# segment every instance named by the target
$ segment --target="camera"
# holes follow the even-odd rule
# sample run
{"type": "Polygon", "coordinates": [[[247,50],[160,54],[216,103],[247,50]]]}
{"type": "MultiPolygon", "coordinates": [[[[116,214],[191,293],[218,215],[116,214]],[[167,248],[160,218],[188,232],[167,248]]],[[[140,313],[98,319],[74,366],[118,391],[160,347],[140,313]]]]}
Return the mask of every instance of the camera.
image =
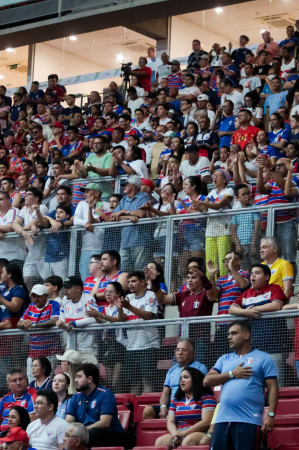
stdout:
{"type": "Polygon", "coordinates": [[[124,81],[129,81],[129,77],[131,73],[131,70],[132,62],[128,62],[130,63],[122,63],[121,68],[121,72],[123,72],[124,81]]]}

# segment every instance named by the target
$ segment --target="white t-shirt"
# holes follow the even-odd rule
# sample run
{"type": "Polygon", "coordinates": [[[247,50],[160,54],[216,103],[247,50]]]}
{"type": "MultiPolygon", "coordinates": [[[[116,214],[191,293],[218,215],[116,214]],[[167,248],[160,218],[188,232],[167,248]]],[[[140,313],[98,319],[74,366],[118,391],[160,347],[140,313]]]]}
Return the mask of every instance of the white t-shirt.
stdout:
{"type": "Polygon", "coordinates": [[[143,148],[145,150],[146,154],[146,163],[148,166],[151,162],[152,158],[152,148],[156,141],[153,141],[148,143],[144,142],[138,146],[140,147],[138,148],[143,148]]]}
{"type": "Polygon", "coordinates": [[[299,115],[299,104],[294,106],[293,107],[291,111],[290,116],[291,117],[294,115],[299,115]]]}
{"type": "Polygon", "coordinates": [[[171,65],[169,64],[162,64],[157,68],[158,80],[159,84],[163,78],[167,78],[171,73],[171,65]]]}
{"type": "Polygon", "coordinates": [[[220,218],[221,211],[232,209],[234,197],[234,192],[232,188],[224,188],[222,191],[218,192],[217,189],[214,189],[209,193],[207,198],[214,203],[219,202],[225,196],[231,197],[230,203],[225,207],[217,211],[209,208],[208,210],[209,216],[207,221],[206,232],[206,237],[213,237],[226,236],[230,235],[230,229],[231,215],[224,215],[220,218]],[[217,217],[211,217],[210,214],[214,214],[217,213],[217,217]]]}
{"type": "Polygon", "coordinates": [[[205,157],[199,157],[199,158],[198,162],[194,165],[190,165],[188,160],[186,160],[182,162],[179,169],[182,175],[183,179],[184,179],[190,176],[199,176],[203,177],[211,175],[209,169],[210,165],[210,161],[205,157]]]}
{"type": "Polygon", "coordinates": [[[30,446],[39,450],[59,450],[59,445],[63,443],[64,437],[67,429],[69,425],[65,420],[59,417],[55,416],[47,422],[43,424],[40,419],[35,420],[29,424],[26,430],[30,442],[30,446]]]}
{"type": "Polygon", "coordinates": [[[128,105],[128,106],[131,110],[131,116],[134,120],[135,116],[135,110],[139,108],[140,108],[141,105],[145,103],[144,102],[143,98],[140,97],[135,100],[129,100],[128,105]]]}
{"type": "Polygon", "coordinates": [[[221,107],[223,107],[224,103],[226,100],[230,100],[234,103],[234,107],[233,114],[236,115],[240,112],[240,108],[244,106],[244,99],[243,94],[235,90],[230,94],[223,94],[221,97],[221,107]]]}
{"type": "MultiPolygon", "coordinates": [[[[156,238],[156,239],[167,235],[167,223],[165,222],[159,222],[154,232],[154,238],[156,238]]],[[[156,209],[158,209],[163,212],[167,212],[170,208],[171,207],[170,203],[164,204],[163,203],[159,209],[159,203],[156,203],[153,207],[156,209]]],[[[177,209],[180,202],[176,200],[175,199],[174,206],[175,210],[177,209]]],[[[175,221],[174,223],[174,227],[176,227],[177,223],[175,221]]],[[[177,229],[173,230],[174,233],[177,231],[175,230],[177,229]]]]}
{"type": "MultiPolygon", "coordinates": [[[[127,346],[127,350],[141,350],[149,348],[159,348],[160,346],[159,337],[158,332],[156,327],[140,327],[135,329],[131,328],[127,328],[127,335],[128,339],[127,346]]],[[[130,304],[139,309],[144,311],[151,312],[156,315],[158,310],[158,304],[154,292],[150,291],[146,291],[143,297],[137,298],[136,299],[135,294],[129,294],[127,297],[130,302],[130,304]]],[[[134,321],[139,322],[143,322],[143,318],[140,318],[130,311],[124,308],[124,313],[128,318],[127,320],[130,322],[134,321]]]]}
{"type": "MultiPolygon", "coordinates": [[[[104,237],[104,230],[99,227],[94,227],[93,232],[86,231],[82,232],[82,250],[93,250],[96,248],[102,248],[103,241],[104,237]]],[[[88,221],[88,217],[89,205],[84,199],[83,201],[79,202],[75,212],[74,219],[74,226],[84,226],[88,221]]],[[[110,212],[110,207],[108,202],[102,202],[102,207],[104,212],[110,212]]],[[[96,212],[94,207],[93,209],[93,217],[98,219],[99,215],[96,212]]]]}
{"type": "MultiPolygon", "coordinates": [[[[90,294],[86,293],[82,293],[80,300],[78,302],[74,303],[65,296],[64,296],[62,300],[62,304],[60,308],[60,312],[59,319],[66,323],[73,322],[76,328],[86,327],[88,325],[97,323],[94,318],[86,316],[86,311],[94,308],[97,309],[96,301],[90,294]]],[[[95,343],[95,333],[88,331],[90,332],[83,332],[77,333],[77,350],[94,350],[93,347],[95,343]]],[[[67,345],[67,349],[71,348],[71,343],[69,334],[68,332],[67,345]]]]}
{"type": "Polygon", "coordinates": [[[163,119],[161,119],[160,118],[159,123],[160,127],[162,125],[167,126],[165,125],[171,121],[171,119],[167,117],[163,119]]]}
{"type": "MultiPolygon", "coordinates": [[[[4,239],[0,239],[0,258],[5,258],[10,261],[14,259],[25,260],[26,254],[26,250],[24,240],[22,237],[17,237],[9,238],[4,235],[4,239]]],[[[6,226],[12,223],[19,214],[19,208],[12,207],[3,215],[0,214],[0,226],[6,226]]]]}
{"type": "MultiPolygon", "coordinates": [[[[42,259],[46,249],[46,234],[40,233],[36,236],[33,236],[34,241],[34,245],[28,247],[28,252],[27,256],[29,263],[33,259],[42,259]]],[[[29,208],[25,205],[19,213],[18,217],[21,217],[23,220],[23,225],[25,226],[29,224],[32,220],[38,218],[35,210],[31,212],[29,208]]],[[[43,203],[40,207],[40,213],[44,216],[49,214],[49,210],[43,203]]]]}
{"type": "Polygon", "coordinates": [[[200,90],[195,86],[191,86],[189,87],[185,87],[180,89],[178,93],[180,95],[188,95],[192,94],[193,95],[197,98],[200,94],[200,90]]]}
{"type": "Polygon", "coordinates": [[[259,77],[253,76],[252,77],[246,78],[241,79],[240,82],[244,89],[243,90],[243,96],[245,97],[246,94],[251,91],[256,90],[256,88],[261,87],[261,81],[259,77]]]}
{"type": "Polygon", "coordinates": [[[148,172],[148,170],[146,165],[144,161],[142,160],[134,160],[136,161],[126,162],[125,160],[125,163],[135,170],[136,174],[137,175],[141,178],[149,179],[148,172]]]}

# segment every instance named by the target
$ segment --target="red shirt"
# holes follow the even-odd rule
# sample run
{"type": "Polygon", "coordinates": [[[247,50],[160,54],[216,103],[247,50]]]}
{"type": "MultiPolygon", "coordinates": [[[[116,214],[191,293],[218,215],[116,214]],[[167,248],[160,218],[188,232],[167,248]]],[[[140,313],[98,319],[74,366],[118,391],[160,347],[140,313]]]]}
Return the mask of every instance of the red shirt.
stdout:
{"type": "Polygon", "coordinates": [[[141,83],[142,89],[143,87],[145,91],[151,91],[151,83],[152,69],[149,67],[146,66],[141,69],[134,69],[134,71],[139,72],[146,72],[147,74],[148,75],[144,77],[140,77],[139,79],[141,83]]]}
{"type": "Polygon", "coordinates": [[[284,293],[284,292],[280,286],[273,284],[266,284],[265,286],[258,290],[251,288],[248,289],[244,292],[235,300],[233,304],[245,309],[251,306],[261,306],[265,304],[271,303],[273,301],[279,301],[284,304],[286,303],[288,299],[284,293]]]}
{"type": "Polygon", "coordinates": [[[205,289],[197,293],[192,294],[189,290],[182,292],[173,293],[174,305],[178,306],[180,317],[186,317],[207,316],[212,314],[213,302],[209,301],[205,289]]]}
{"type": "Polygon", "coordinates": [[[250,125],[249,127],[248,127],[244,130],[240,128],[233,134],[232,139],[232,143],[235,144],[239,144],[241,148],[241,150],[243,150],[247,143],[253,140],[256,145],[257,145],[256,137],[259,131],[262,131],[258,128],[250,125]]]}

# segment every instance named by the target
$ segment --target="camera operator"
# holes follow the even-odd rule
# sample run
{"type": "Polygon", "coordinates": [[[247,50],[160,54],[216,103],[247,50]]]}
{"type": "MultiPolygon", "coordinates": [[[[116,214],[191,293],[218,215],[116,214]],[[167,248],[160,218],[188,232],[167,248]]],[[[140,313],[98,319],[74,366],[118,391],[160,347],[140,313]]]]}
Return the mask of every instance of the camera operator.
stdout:
{"type": "Polygon", "coordinates": [[[148,60],[144,57],[140,57],[139,60],[139,68],[137,69],[131,70],[131,75],[135,75],[141,83],[141,84],[145,91],[151,91],[151,82],[152,70],[151,68],[146,66],[148,60]]]}

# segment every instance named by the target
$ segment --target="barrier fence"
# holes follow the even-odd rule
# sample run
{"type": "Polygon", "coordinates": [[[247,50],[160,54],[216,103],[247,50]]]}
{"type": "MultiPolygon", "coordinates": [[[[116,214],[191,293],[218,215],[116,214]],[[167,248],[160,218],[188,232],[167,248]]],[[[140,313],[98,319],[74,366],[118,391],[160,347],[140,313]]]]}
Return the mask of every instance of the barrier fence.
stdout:
{"type": "MultiPolygon", "coordinates": [[[[195,342],[195,359],[210,369],[221,355],[230,351],[227,338],[228,325],[237,317],[227,315],[219,320],[219,316],[145,321],[133,323],[112,323],[99,324],[74,330],[68,333],[56,328],[46,331],[25,332],[20,330],[11,330],[1,331],[1,364],[0,368],[1,388],[5,393],[5,377],[8,369],[14,366],[29,368],[27,356],[36,357],[34,350],[30,349],[30,338],[33,342],[38,335],[42,335],[47,344],[45,352],[52,364],[53,372],[60,363],[54,355],[64,353],[66,342],[67,348],[80,351],[84,361],[98,362],[101,376],[104,384],[116,393],[129,392],[139,394],[143,391],[162,392],[166,372],[176,363],[175,356],[176,343],[179,337],[191,337],[195,342]]],[[[271,353],[277,367],[280,386],[298,386],[298,376],[296,372],[294,355],[298,356],[299,310],[263,313],[261,319],[252,321],[252,347],[271,353]]]]}

